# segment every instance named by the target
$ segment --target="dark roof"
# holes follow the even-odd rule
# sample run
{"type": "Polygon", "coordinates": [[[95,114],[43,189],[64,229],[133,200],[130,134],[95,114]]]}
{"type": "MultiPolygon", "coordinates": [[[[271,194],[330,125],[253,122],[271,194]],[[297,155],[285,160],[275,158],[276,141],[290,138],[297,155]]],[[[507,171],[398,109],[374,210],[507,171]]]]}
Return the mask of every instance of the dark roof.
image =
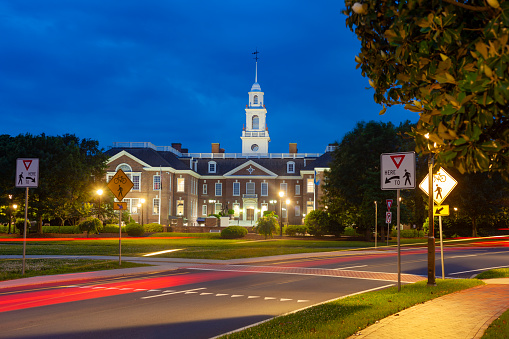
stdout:
{"type": "Polygon", "coordinates": [[[172,167],[179,170],[191,169],[187,166],[178,159],[176,155],[170,152],[157,151],[151,148],[113,148],[106,151],[105,154],[111,157],[122,151],[125,151],[140,160],[148,164],[153,167],[172,167]]]}
{"type": "Polygon", "coordinates": [[[326,152],[311,163],[307,167],[307,168],[312,167],[309,169],[320,168],[329,168],[333,160],[333,152],[326,152]]]}

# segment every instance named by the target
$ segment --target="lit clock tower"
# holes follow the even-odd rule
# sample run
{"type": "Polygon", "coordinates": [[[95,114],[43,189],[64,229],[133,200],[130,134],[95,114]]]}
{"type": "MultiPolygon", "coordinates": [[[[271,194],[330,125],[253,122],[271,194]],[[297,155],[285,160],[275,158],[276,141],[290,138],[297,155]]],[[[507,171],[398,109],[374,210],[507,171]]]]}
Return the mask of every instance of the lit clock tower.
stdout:
{"type": "Polygon", "coordinates": [[[261,90],[261,88],[257,81],[257,58],[258,51],[254,52],[256,61],[255,76],[255,81],[249,93],[249,103],[246,107],[246,123],[241,137],[242,141],[242,154],[249,155],[255,155],[268,154],[268,144],[270,139],[266,122],[266,117],[267,111],[264,104],[264,94],[261,90]]]}

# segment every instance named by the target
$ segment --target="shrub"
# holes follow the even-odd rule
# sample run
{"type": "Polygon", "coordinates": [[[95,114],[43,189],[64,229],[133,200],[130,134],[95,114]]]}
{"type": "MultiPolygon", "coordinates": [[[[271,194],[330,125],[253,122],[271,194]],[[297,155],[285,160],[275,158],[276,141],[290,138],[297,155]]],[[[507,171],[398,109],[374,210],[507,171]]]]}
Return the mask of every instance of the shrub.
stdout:
{"type": "Polygon", "coordinates": [[[79,230],[74,226],[43,226],[42,228],[42,232],[45,233],[52,233],[69,234],[73,234],[77,232],[79,230]]]}
{"type": "Polygon", "coordinates": [[[229,226],[221,231],[221,238],[226,239],[235,239],[244,237],[248,233],[247,229],[241,226],[229,226]]]}
{"type": "Polygon", "coordinates": [[[328,229],[330,222],[330,218],[327,212],[320,210],[313,210],[306,216],[305,220],[305,224],[308,229],[308,233],[316,237],[319,237],[328,234],[328,229]]]}
{"type": "Polygon", "coordinates": [[[145,224],[144,227],[145,232],[155,233],[159,232],[163,232],[164,230],[163,226],[157,223],[148,223],[150,224],[145,224]]]}
{"type": "MultiPolygon", "coordinates": [[[[119,229],[118,224],[106,224],[103,229],[103,233],[119,233],[119,229]]],[[[123,226],[122,228],[122,232],[126,232],[125,228],[127,227],[123,226]]]]}
{"type": "MultiPolygon", "coordinates": [[[[25,219],[21,218],[17,218],[14,224],[15,228],[18,229],[19,233],[19,234],[23,235],[24,227],[24,225],[25,219]]],[[[27,229],[28,229],[30,225],[27,219],[27,229]]]]}
{"type": "Polygon", "coordinates": [[[285,233],[290,236],[302,236],[306,235],[307,231],[307,227],[304,225],[288,225],[286,228],[285,233]]]}
{"type": "Polygon", "coordinates": [[[126,231],[129,236],[141,236],[145,233],[144,226],[141,225],[137,223],[131,223],[127,225],[126,226],[126,231]]]}
{"type": "Polygon", "coordinates": [[[351,236],[355,237],[356,236],[360,236],[353,227],[349,226],[347,227],[345,227],[343,234],[346,236],[351,236]]]}
{"type": "Polygon", "coordinates": [[[78,228],[80,232],[87,232],[87,238],[91,232],[93,234],[98,233],[98,230],[102,225],[101,221],[97,218],[90,217],[85,220],[80,223],[79,222],[78,228]]]}
{"type": "Polygon", "coordinates": [[[278,224],[277,217],[276,219],[274,212],[266,214],[264,216],[258,219],[257,224],[254,228],[255,232],[259,234],[261,234],[265,236],[265,238],[270,237],[272,237],[273,233],[275,233],[278,228],[278,224]]]}

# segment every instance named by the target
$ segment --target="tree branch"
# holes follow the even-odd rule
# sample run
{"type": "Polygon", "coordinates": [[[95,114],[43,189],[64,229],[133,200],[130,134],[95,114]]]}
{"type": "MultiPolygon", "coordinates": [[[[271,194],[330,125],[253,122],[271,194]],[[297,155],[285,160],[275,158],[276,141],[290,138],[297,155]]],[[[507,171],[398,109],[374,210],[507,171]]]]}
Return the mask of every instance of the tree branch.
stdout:
{"type": "Polygon", "coordinates": [[[488,7],[483,7],[473,6],[457,2],[458,1],[452,0],[443,0],[443,1],[451,4],[457,6],[474,11],[480,11],[480,12],[484,11],[488,11],[492,8],[488,7]]]}

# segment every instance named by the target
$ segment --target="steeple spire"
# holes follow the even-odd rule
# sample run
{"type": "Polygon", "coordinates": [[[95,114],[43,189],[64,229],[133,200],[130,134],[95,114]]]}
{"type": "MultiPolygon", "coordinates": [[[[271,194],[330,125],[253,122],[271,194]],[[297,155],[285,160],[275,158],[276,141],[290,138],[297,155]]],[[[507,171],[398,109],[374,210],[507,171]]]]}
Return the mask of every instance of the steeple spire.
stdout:
{"type": "Polygon", "coordinates": [[[255,79],[255,83],[257,83],[257,60],[259,59],[258,57],[258,53],[259,53],[256,48],[255,52],[251,53],[255,55],[255,79]]]}

